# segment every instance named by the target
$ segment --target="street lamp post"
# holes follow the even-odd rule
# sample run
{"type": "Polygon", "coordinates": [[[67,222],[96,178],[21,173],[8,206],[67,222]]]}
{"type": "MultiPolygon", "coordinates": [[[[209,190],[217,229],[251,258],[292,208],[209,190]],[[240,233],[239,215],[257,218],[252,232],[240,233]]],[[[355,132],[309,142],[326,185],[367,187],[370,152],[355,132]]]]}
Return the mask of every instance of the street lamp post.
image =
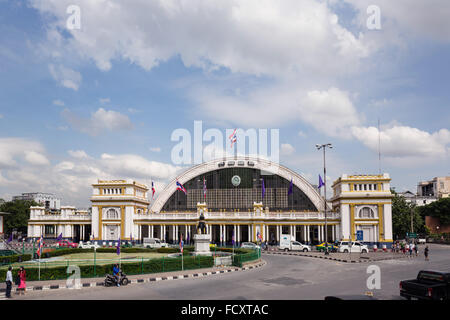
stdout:
{"type": "Polygon", "coordinates": [[[323,145],[316,144],[316,147],[318,150],[323,149],[324,172],[324,204],[325,224],[325,255],[329,255],[328,246],[328,239],[327,234],[328,236],[327,223],[327,212],[326,193],[326,168],[325,151],[327,147],[332,148],[331,142],[327,144],[323,144],[323,145]]]}

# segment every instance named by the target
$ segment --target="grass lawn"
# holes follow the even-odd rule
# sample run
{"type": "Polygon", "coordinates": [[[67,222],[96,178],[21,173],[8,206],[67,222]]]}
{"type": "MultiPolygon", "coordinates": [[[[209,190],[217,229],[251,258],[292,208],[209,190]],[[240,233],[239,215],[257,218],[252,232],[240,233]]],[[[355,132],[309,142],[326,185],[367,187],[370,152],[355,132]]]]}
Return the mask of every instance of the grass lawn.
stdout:
{"type": "MultiPolygon", "coordinates": [[[[160,258],[169,254],[163,253],[145,252],[137,253],[121,253],[120,257],[124,260],[128,258],[129,259],[134,258],[138,259],[142,258],[146,259],[153,258],[160,258]]],[[[81,253],[71,254],[60,256],[61,260],[75,260],[94,259],[94,252],[89,252],[87,253],[81,253]]],[[[98,260],[107,259],[111,259],[118,260],[120,256],[115,253],[103,253],[105,252],[100,253],[96,252],[96,259],[98,260]]]]}
{"type": "MultiPolygon", "coordinates": [[[[71,265],[75,264],[80,265],[92,265],[94,262],[94,252],[87,252],[85,253],[81,253],[71,254],[55,257],[53,261],[47,262],[42,262],[40,266],[52,266],[71,265]]],[[[146,260],[154,258],[158,258],[167,257],[167,253],[142,252],[140,253],[121,253],[120,258],[122,259],[122,263],[131,262],[142,259],[146,260]]],[[[96,252],[96,264],[98,265],[115,263],[119,263],[119,256],[115,252],[111,253],[100,253],[96,252]]],[[[16,269],[21,266],[28,267],[37,267],[39,263],[35,262],[25,261],[27,262],[17,262],[12,264],[12,268],[16,269]]],[[[0,267],[0,269],[7,269],[8,265],[0,267]]]]}

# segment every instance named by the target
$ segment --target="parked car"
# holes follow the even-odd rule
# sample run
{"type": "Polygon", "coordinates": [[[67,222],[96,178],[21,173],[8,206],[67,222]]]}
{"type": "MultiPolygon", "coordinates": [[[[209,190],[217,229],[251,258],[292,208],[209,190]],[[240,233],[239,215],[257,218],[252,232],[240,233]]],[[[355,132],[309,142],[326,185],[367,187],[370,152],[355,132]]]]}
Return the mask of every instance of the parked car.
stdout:
{"type": "Polygon", "coordinates": [[[86,242],[80,241],[78,247],[84,249],[92,249],[96,248],[94,249],[100,248],[100,245],[97,244],[93,242],[88,241],[86,242]]]}
{"type": "Polygon", "coordinates": [[[281,243],[279,247],[277,247],[281,250],[288,251],[301,251],[306,252],[311,251],[311,247],[308,245],[303,244],[297,241],[295,241],[291,240],[290,243],[281,243]]]}
{"type": "Polygon", "coordinates": [[[59,247],[76,248],[78,247],[78,244],[70,241],[68,240],[62,240],[57,243],[58,248],[59,247]]]}
{"type": "Polygon", "coordinates": [[[419,238],[418,241],[419,244],[426,244],[426,238],[419,238]]]}
{"type": "MultiPolygon", "coordinates": [[[[328,243],[328,251],[331,252],[337,252],[339,248],[332,243],[328,243]]],[[[325,242],[322,243],[316,246],[316,250],[325,252],[326,249],[325,242]]]]}
{"type": "Polygon", "coordinates": [[[252,249],[258,249],[261,247],[255,244],[256,243],[248,242],[244,242],[241,244],[241,248],[252,249]]]}
{"type": "Polygon", "coordinates": [[[432,271],[427,271],[421,270],[418,274],[416,279],[400,281],[399,285],[400,291],[400,296],[404,297],[409,300],[413,298],[421,300],[450,300],[450,273],[446,272],[432,271]]]}
{"type": "Polygon", "coordinates": [[[144,247],[150,248],[154,248],[169,247],[167,243],[161,241],[160,239],[156,238],[145,238],[144,237],[143,242],[144,247]]]}
{"type": "Polygon", "coordinates": [[[369,251],[368,246],[361,243],[357,241],[351,241],[353,242],[347,241],[341,241],[339,244],[339,252],[348,253],[348,252],[355,253],[368,253],[369,251]]]}

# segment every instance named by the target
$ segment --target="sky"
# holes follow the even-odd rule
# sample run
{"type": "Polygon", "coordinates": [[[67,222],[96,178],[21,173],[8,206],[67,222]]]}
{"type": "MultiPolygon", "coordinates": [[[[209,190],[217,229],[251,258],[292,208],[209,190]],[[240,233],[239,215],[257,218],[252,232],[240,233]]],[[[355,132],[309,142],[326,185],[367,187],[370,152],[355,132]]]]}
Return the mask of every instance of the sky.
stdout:
{"type": "Polygon", "coordinates": [[[416,190],[417,182],[449,174],[450,128],[450,3],[446,0],[244,0],[126,0],[28,0],[24,1],[0,0],[0,198],[7,200],[24,192],[52,192],[62,199],[61,204],[86,208],[90,206],[91,186],[97,179],[132,179],[149,185],[154,180],[157,193],[193,163],[176,163],[172,153],[178,142],[172,138],[177,129],[184,129],[194,135],[194,121],[201,121],[204,134],[209,128],[223,133],[223,142],[202,141],[205,161],[211,152],[235,153],[227,133],[235,128],[242,130],[279,130],[279,162],[302,175],[313,184],[318,184],[318,175],[323,173],[323,155],[314,145],[332,143],[326,154],[328,187],[342,174],[376,174],[380,171],[391,174],[391,184],[397,191],[416,190]]]}

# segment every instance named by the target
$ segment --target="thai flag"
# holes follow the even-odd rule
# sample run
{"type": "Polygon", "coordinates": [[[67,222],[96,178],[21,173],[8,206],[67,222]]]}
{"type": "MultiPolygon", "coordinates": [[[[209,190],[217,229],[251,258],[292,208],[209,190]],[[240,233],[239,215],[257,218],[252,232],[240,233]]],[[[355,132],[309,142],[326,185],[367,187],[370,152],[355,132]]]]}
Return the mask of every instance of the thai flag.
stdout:
{"type": "Polygon", "coordinates": [[[206,181],[204,177],[203,182],[203,188],[204,198],[206,201],[206,189],[207,191],[206,185],[206,181]]]}
{"type": "Polygon", "coordinates": [[[39,243],[37,253],[39,257],[41,256],[43,249],[44,242],[43,240],[43,236],[41,235],[40,239],[38,241],[39,243]]]}
{"type": "Polygon", "coordinates": [[[155,192],[154,184],[152,180],[152,199],[153,199],[155,192]]]}
{"type": "Polygon", "coordinates": [[[262,241],[262,238],[260,232],[258,231],[257,235],[257,239],[261,241],[262,241]]]}
{"type": "Polygon", "coordinates": [[[183,191],[186,195],[187,194],[186,189],[182,186],[184,185],[182,185],[177,181],[176,180],[177,190],[183,191]]]}
{"type": "Polygon", "coordinates": [[[116,250],[117,255],[120,255],[120,248],[121,240],[120,237],[117,243],[117,252],[116,250]]]}
{"type": "Polygon", "coordinates": [[[234,146],[233,145],[233,142],[234,144],[237,140],[237,138],[236,133],[237,129],[234,129],[233,133],[229,136],[230,142],[231,140],[231,145],[230,147],[234,146]]]}

